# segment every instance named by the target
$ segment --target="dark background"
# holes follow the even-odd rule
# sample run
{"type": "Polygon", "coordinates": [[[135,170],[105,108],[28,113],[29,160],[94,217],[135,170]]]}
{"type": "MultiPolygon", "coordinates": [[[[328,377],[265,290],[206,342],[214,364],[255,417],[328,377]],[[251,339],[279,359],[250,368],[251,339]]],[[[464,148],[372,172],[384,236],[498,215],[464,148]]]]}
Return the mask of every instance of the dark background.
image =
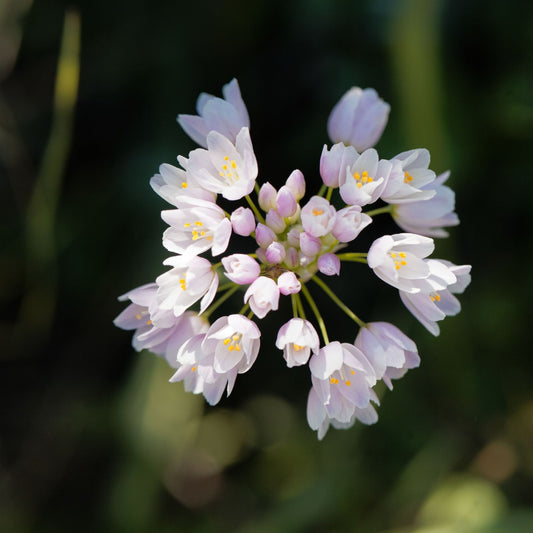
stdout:
{"type": "MultiPolygon", "coordinates": [[[[1,213],[0,530],[8,532],[176,531],[207,532],[528,532],[533,530],[533,440],[532,337],[527,318],[531,300],[531,143],[533,139],[533,3],[496,1],[210,0],[203,2],[90,1],[67,4],[57,1],[3,0],[0,11],[0,183],[1,213]],[[251,131],[262,180],[279,185],[295,167],[305,172],[311,192],[319,187],[318,164],[330,109],[350,86],[375,87],[392,108],[388,127],[377,149],[384,158],[413,147],[428,147],[434,171],[453,170],[448,184],[456,191],[460,224],[448,240],[438,242],[435,256],[473,265],[473,282],[462,297],[463,313],[442,323],[440,337],[434,339],[404,309],[394,291],[354,264],[343,268],[343,284],[332,282],[364,319],[393,321],[417,342],[423,363],[382,396],[378,425],[330,432],[320,444],[305,422],[305,407],[309,381],[307,369],[286,369],[278,351],[269,344],[284,318],[264,319],[262,353],[251,371],[238,379],[234,393],[213,409],[168,380],[172,372],[160,358],[131,350],[130,334],[113,327],[112,320],[124,308],[115,298],[163,272],[160,210],[168,207],[147,185],[158,166],[195,147],[174,121],[177,113],[193,113],[198,92],[220,93],[221,86],[237,76],[251,119],[251,131]],[[54,105],[54,90],[66,8],[76,42],[76,12],[82,19],[79,94],[68,80],[54,105]]],[[[351,342],[357,330],[329,310],[330,337],[351,342]]]]}

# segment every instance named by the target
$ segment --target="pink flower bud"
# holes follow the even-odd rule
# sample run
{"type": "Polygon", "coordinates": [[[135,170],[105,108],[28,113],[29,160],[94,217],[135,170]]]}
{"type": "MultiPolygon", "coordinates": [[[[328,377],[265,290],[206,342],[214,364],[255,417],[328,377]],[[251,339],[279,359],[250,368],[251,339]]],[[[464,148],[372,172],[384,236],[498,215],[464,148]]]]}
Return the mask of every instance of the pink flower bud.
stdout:
{"type": "Polygon", "coordinates": [[[242,285],[250,284],[259,277],[260,271],[260,265],[252,258],[245,254],[235,254],[222,258],[222,263],[225,269],[225,276],[235,283],[242,285]]]}
{"type": "Polygon", "coordinates": [[[297,169],[292,172],[286,181],[286,185],[292,192],[296,200],[299,201],[305,194],[305,190],[306,186],[305,179],[302,172],[297,169]]]}
{"type": "Polygon", "coordinates": [[[322,273],[329,276],[335,275],[339,275],[340,271],[340,259],[335,254],[331,253],[327,253],[319,257],[317,263],[319,271],[322,273]]]}
{"type": "Polygon", "coordinates": [[[280,215],[275,209],[270,209],[266,216],[266,225],[270,228],[276,233],[280,233],[284,231],[286,227],[286,224],[284,220],[280,215]]]}
{"type": "Polygon", "coordinates": [[[294,294],[298,293],[301,289],[301,283],[293,272],[285,272],[278,277],[277,283],[280,293],[284,295],[294,294]]]}
{"type": "Polygon", "coordinates": [[[367,89],[363,90],[358,87],[353,87],[347,91],[333,109],[328,119],[327,127],[329,136],[334,143],[340,142],[354,146],[356,150],[361,152],[375,145],[380,138],[387,122],[390,106],[382,100],[374,89],[367,89]]]}
{"type": "Polygon", "coordinates": [[[299,228],[293,228],[288,231],[287,236],[287,241],[290,246],[299,247],[300,243],[300,235],[302,231],[301,225],[299,228]]]}
{"type": "Polygon", "coordinates": [[[255,237],[257,242],[260,247],[265,248],[271,243],[277,239],[275,233],[269,227],[262,224],[258,222],[255,233],[255,237]]]}
{"type": "Polygon", "coordinates": [[[317,255],[320,251],[322,246],[321,242],[318,238],[313,236],[306,232],[302,232],[300,235],[300,247],[303,253],[307,256],[313,257],[317,255]]]}
{"type": "Polygon", "coordinates": [[[266,212],[267,212],[271,209],[275,208],[277,191],[268,181],[261,186],[258,197],[258,202],[261,208],[266,212]]]}
{"type": "Polygon", "coordinates": [[[372,219],[367,215],[361,212],[361,207],[357,205],[353,205],[338,211],[335,224],[332,230],[332,233],[337,240],[343,243],[349,242],[353,240],[357,237],[361,230],[371,223],[372,219]]]}
{"type": "Polygon", "coordinates": [[[233,211],[230,218],[233,230],[237,234],[243,236],[248,236],[252,234],[255,229],[255,220],[254,215],[251,209],[242,207],[240,207],[233,211]]]}
{"type": "Polygon", "coordinates": [[[295,214],[297,209],[297,204],[295,196],[289,187],[283,185],[277,193],[276,202],[276,209],[281,217],[289,217],[295,214]]]}
{"type": "Polygon", "coordinates": [[[289,247],[286,251],[286,256],[285,261],[286,265],[290,268],[294,268],[298,266],[299,262],[299,260],[298,251],[293,247],[289,247]]]}
{"type": "Polygon", "coordinates": [[[267,247],[265,255],[268,262],[272,264],[278,264],[282,262],[286,256],[286,252],[284,247],[281,243],[274,241],[267,247]]]}

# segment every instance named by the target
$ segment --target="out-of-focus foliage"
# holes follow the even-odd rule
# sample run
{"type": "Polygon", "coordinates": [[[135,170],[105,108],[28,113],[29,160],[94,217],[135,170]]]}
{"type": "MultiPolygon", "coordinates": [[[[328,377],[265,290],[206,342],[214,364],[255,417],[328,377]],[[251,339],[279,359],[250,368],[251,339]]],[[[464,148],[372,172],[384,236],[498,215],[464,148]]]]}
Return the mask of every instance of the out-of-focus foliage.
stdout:
{"type": "MultiPolygon", "coordinates": [[[[14,0],[0,3],[0,100],[1,298],[0,531],[16,532],[256,532],[519,533],[533,531],[533,398],[528,305],[532,292],[529,198],[533,192],[530,164],[533,133],[533,6],[526,2],[468,1],[210,0],[203,2],[74,2],[14,0]],[[176,113],[192,113],[199,91],[215,92],[233,77],[238,77],[250,114],[261,179],[280,184],[296,166],[310,179],[316,175],[329,110],[350,85],[374,86],[392,108],[389,125],[378,149],[384,158],[409,148],[428,147],[436,173],[451,168],[450,186],[457,192],[457,211],[463,223],[436,250],[455,262],[473,264],[473,283],[462,298],[463,313],[444,322],[440,338],[434,339],[403,309],[393,289],[359,286],[357,276],[346,290],[357,296],[356,312],[366,319],[393,321],[418,343],[423,365],[396,384],[393,394],[383,391],[378,425],[331,432],[320,444],[306,424],[304,407],[310,379],[305,369],[286,369],[280,352],[264,350],[250,373],[239,377],[234,393],[214,409],[168,380],[173,371],[151,354],[132,352],[129,335],[111,326],[122,307],[115,297],[160,275],[165,254],[160,242],[162,202],[147,185],[158,165],[195,148],[175,122],[176,113]]],[[[342,319],[331,337],[354,340],[342,319]]],[[[263,335],[271,338],[280,324],[264,324],[263,335]]]]}

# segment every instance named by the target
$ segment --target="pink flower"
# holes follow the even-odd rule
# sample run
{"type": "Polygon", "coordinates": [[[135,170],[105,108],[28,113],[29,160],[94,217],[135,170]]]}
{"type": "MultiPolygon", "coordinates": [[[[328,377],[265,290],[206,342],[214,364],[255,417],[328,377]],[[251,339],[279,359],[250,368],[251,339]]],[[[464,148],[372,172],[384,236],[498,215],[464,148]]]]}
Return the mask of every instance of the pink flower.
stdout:
{"type": "Polygon", "coordinates": [[[415,343],[392,324],[381,322],[373,322],[360,329],[354,344],[365,355],[372,365],[377,378],[383,380],[392,391],[391,379],[401,378],[408,370],[419,366],[420,360],[415,343]]]}
{"type": "Polygon", "coordinates": [[[207,147],[207,137],[210,131],[215,131],[234,142],[241,128],[250,126],[248,112],[242,99],[237,79],[232,80],[222,88],[224,99],[205,93],[200,94],[196,106],[199,116],[182,114],[178,115],[178,123],[190,137],[202,147],[207,147]]]}
{"type": "Polygon", "coordinates": [[[340,260],[335,254],[331,253],[327,253],[320,256],[317,261],[317,265],[320,272],[324,274],[329,276],[336,275],[340,275],[340,260]]]}
{"type": "Polygon", "coordinates": [[[335,208],[325,199],[319,196],[313,196],[302,209],[301,214],[301,219],[304,230],[311,235],[315,237],[322,237],[331,231],[335,223],[336,213],[335,208]]]}
{"type": "Polygon", "coordinates": [[[332,230],[332,233],[339,242],[345,243],[350,242],[356,238],[362,230],[372,222],[372,219],[367,215],[361,212],[361,207],[357,205],[353,205],[342,209],[337,212],[335,224],[332,230]]]}
{"type": "Polygon", "coordinates": [[[317,353],[319,346],[319,340],[317,332],[311,323],[306,320],[299,318],[293,318],[281,327],[278,333],[276,341],[276,347],[282,350],[288,367],[298,366],[306,364],[309,359],[311,352],[317,353]]]}
{"type": "Polygon", "coordinates": [[[277,280],[277,283],[280,293],[284,295],[294,294],[298,293],[301,289],[301,284],[294,273],[289,271],[290,272],[285,272],[280,275],[277,280]]]}
{"type": "Polygon", "coordinates": [[[232,255],[222,258],[222,263],[225,269],[225,276],[232,281],[240,285],[246,285],[251,283],[259,277],[261,268],[259,264],[251,257],[245,254],[232,254],[232,255]]]}
{"type": "Polygon", "coordinates": [[[244,303],[248,302],[255,315],[259,318],[264,318],[269,311],[278,309],[279,299],[279,290],[275,281],[270,278],[263,276],[259,276],[250,286],[247,290],[244,297],[244,303]]]}

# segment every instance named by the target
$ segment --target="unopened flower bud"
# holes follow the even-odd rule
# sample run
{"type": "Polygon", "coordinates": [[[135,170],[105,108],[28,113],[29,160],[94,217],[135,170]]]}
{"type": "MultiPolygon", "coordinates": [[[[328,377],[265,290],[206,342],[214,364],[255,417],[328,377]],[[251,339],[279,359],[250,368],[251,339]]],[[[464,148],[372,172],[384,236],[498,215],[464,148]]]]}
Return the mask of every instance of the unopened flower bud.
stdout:
{"type": "Polygon", "coordinates": [[[222,263],[225,269],[225,276],[235,283],[242,285],[251,283],[260,276],[260,265],[251,257],[245,254],[235,254],[222,258],[222,263]]]}
{"type": "Polygon", "coordinates": [[[300,235],[300,247],[302,251],[306,256],[313,257],[317,255],[320,251],[322,246],[321,242],[318,238],[313,236],[306,232],[302,232],[300,235]]]}
{"type": "Polygon", "coordinates": [[[353,87],[347,91],[333,109],[328,119],[327,127],[329,136],[334,143],[341,142],[353,146],[360,152],[374,146],[379,140],[387,122],[390,106],[382,100],[374,89],[362,89],[358,87],[353,87]]]}
{"type": "Polygon", "coordinates": [[[297,209],[297,204],[295,196],[291,189],[287,186],[282,186],[277,194],[276,201],[276,209],[281,217],[289,217],[295,214],[297,209]]]}
{"type": "Polygon", "coordinates": [[[324,274],[330,276],[335,275],[339,275],[340,271],[340,260],[337,255],[332,253],[328,253],[319,257],[317,263],[319,271],[324,274]]]}
{"type": "Polygon", "coordinates": [[[286,251],[285,264],[290,268],[294,268],[299,265],[298,264],[299,257],[298,255],[298,251],[293,247],[289,247],[286,251]]]}
{"type": "Polygon", "coordinates": [[[272,264],[278,264],[282,262],[286,256],[286,252],[284,246],[280,243],[275,241],[270,244],[267,248],[265,254],[267,261],[272,264]]]}
{"type": "Polygon", "coordinates": [[[291,190],[295,198],[298,202],[305,194],[305,190],[306,186],[305,179],[302,172],[296,168],[290,175],[286,181],[286,186],[291,190]]]}
{"type": "Polygon", "coordinates": [[[266,216],[266,225],[270,228],[276,233],[280,233],[284,231],[286,227],[286,223],[280,214],[274,209],[270,209],[266,216]]]}
{"type": "Polygon", "coordinates": [[[268,181],[261,186],[258,197],[258,202],[261,208],[266,212],[267,212],[271,209],[275,208],[277,191],[268,181]]]}
{"type": "Polygon", "coordinates": [[[255,229],[255,219],[253,213],[249,208],[240,207],[233,211],[230,218],[233,230],[237,234],[243,236],[248,236],[252,234],[255,229]]]}
{"type": "Polygon", "coordinates": [[[258,223],[256,229],[255,233],[255,237],[257,242],[260,247],[265,248],[271,243],[276,240],[276,236],[272,229],[265,225],[258,223]]]}
{"type": "Polygon", "coordinates": [[[298,293],[301,289],[301,283],[293,272],[285,272],[279,276],[277,282],[280,293],[284,295],[294,294],[298,293]]]}
{"type": "Polygon", "coordinates": [[[327,145],[324,145],[320,161],[320,174],[325,185],[329,187],[339,187],[339,183],[342,181],[346,174],[347,169],[352,166],[358,157],[357,151],[351,146],[346,146],[341,142],[332,146],[330,150],[327,149],[327,145]]]}

